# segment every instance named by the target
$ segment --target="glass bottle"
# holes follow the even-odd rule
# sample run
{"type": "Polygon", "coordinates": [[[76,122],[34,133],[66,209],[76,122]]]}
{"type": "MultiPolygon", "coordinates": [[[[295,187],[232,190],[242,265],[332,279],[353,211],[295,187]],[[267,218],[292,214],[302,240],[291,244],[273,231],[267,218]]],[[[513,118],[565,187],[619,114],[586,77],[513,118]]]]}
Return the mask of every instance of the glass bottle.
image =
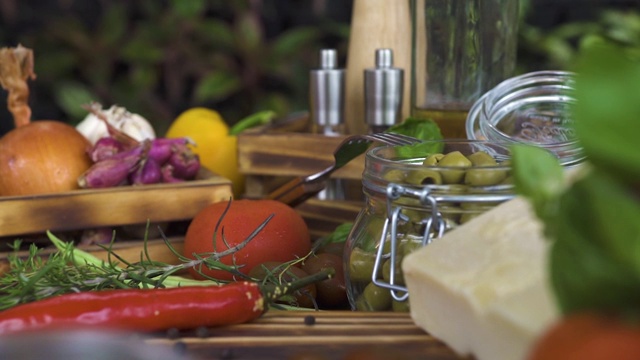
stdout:
{"type": "Polygon", "coordinates": [[[416,117],[433,119],[440,127],[445,138],[464,138],[464,126],[468,111],[474,102],[487,91],[500,82],[512,76],[516,65],[517,33],[519,0],[476,0],[470,1],[448,0],[410,0],[410,7],[412,22],[411,116],[416,117]]]}

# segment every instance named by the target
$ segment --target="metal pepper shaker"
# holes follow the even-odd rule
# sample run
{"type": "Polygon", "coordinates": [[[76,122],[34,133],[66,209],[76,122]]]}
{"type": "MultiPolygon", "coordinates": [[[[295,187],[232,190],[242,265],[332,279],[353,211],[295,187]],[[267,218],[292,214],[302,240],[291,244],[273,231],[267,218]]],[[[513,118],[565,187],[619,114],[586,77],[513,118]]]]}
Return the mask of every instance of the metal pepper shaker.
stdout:
{"type": "Polygon", "coordinates": [[[312,128],[310,132],[332,136],[344,134],[345,130],[344,126],[344,95],[345,73],[344,69],[338,68],[337,51],[334,49],[322,49],[320,53],[318,69],[311,70],[310,75],[310,112],[312,128]]]}
{"type": "Polygon", "coordinates": [[[404,81],[404,70],[393,66],[393,53],[392,49],[384,48],[375,50],[375,67],[364,69],[365,114],[365,120],[370,132],[381,132],[393,125],[402,122],[402,116],[403,91],[404,81]]]}

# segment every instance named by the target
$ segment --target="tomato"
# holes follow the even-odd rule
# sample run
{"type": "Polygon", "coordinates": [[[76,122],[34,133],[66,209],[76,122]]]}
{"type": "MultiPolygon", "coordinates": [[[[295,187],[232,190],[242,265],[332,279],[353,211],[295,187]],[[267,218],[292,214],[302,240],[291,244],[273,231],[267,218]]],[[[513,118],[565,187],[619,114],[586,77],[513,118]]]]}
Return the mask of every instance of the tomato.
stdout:
{"type": "Polygon", "coordinates": [[[324,269],[331,268],[335,269],[335,274],[329,279],[316,283],[317,295],[318,302],[322,307],[329,308],[337,308],[346,305],[347,301],[345,278],[343,267],[343,262],[342,257],[329,253],[320,253],[309,257],[304,262],[302,266],[303,270],[310,274],[314,274],[324,269]]]}
{"type": "Polygon", "coordinates": [[[316,251],[317,254],[324,253],[330,253],[342,257],[344,253],[345,242],[332,242],[330,243],[325,245],[316,251]]]}
{"type": "Polygon", "coordinates": [[[566,316],[553,326],[534,344],[529,360],[589,360],[610,359],[623,360],[640,359],[640,328],[639,324],[628,323],[618,318],[595,313],[579,313],[566,316]]]}
{"type": "MultiPolygon", "coordinates": [[[[271,200],[247,200],[243,199],[226,202],[213,203],[198,212],[189,225],[184,240],[184,256],[194,259],[196,254],[202,254],[216,252],[222,252],[241,243],[271,215],[273,216],[263,229],[243,248],[220,259],[223,264],[239,266],[239,272],[246,274],[257,265],[269,261],[286,262],[307,255],[311,249],[311,242],[309,230],[303,218],[291,207],[283,203],[271,200]],[[229,209],[222,220],[214,241],[213,241],[216,224],[222,216],[228,205],[229,209]]],[[[234,280],[234,275],[227,271],[209,269],[203,266],[200,270],[206,275],[221,280],[234,280]]],[[[199,279],[205,278],[193,267],[190,271],[194,278],[199,279]]]]}

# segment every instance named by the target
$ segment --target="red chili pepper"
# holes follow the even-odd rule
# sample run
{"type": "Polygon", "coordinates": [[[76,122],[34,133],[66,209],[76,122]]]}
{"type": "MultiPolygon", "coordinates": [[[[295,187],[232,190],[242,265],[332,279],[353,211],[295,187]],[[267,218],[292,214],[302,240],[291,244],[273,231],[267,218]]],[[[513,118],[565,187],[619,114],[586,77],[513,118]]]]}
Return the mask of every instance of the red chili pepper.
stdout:
{"type": "Polygon", "coordinates": [[[74,326],[100,326],[147,332],[165,330],[170,328],[187,329],[203,326],[210,327],[248,322],[257,318],[266,310],[269,302],[287,293],[328,277],[332,272],[316,274],[294,282],[277,287],[261,287],[258,283],[248,282],[231,283],[220,286],[195,286],[160,289],[127,289],[83,292],[66,294],[14,307],[0,313],[0,335],[21,331],[74,326]]]}

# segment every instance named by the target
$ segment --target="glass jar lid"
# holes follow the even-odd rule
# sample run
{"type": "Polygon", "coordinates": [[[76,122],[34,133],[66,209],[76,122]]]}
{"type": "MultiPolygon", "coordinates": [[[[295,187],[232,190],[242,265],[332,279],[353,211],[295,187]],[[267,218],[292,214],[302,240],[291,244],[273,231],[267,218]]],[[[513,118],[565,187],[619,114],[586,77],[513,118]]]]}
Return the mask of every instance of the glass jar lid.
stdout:
{"type": "Polygon", "coordinates": [[[467,138],[475,140],[484,140],[502,143],[525,143],[545,148],[555,154],[564,166],[570,166],[581,162],[584,158],[582,150],[576,141],[570,109],[575,100],[572,94],[574,87],[574,73],[559,71],[540,71],[525,74],[508,79],[498,85],[483,95],[472,107],[467,117],[466,126],[467,138]]]}

